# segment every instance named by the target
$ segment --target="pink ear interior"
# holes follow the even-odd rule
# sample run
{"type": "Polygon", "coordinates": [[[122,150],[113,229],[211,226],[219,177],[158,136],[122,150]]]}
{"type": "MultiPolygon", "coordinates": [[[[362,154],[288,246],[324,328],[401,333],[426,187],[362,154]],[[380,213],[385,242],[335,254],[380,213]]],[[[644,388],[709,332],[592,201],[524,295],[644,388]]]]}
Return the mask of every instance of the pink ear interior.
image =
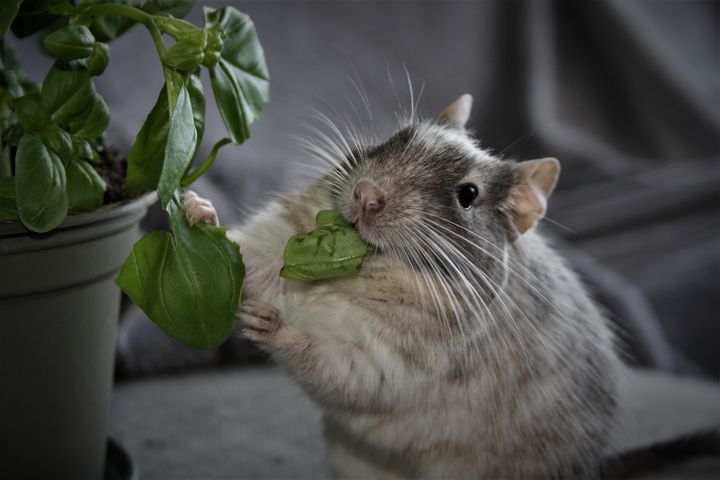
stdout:
{"type": "Polygon", "coordinates": [[[464,94],[450,104],[438,115],[438,119],[451,125],[463,129],[469,119],[472,109],[473,97],[469,94],[464,94]]]}
{"type": "Polygon", "coordinates": [[[520,162],[514,167],[519,175],[519,180],[513,192],[514,202],[514,217],[517,228],[521,235],[530,229],[544,216],[548,198],[556,186],[560,171],[560,164],[555,158],[545,158],[543,159],[520,162]]]}

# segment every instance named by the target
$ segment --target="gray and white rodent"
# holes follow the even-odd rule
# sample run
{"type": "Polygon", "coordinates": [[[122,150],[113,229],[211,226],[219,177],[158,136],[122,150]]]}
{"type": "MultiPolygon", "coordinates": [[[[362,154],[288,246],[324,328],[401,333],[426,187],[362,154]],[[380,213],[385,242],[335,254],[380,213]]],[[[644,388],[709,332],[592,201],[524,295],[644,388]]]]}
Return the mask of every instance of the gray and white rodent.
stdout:
{"type": "MultiPolygon", "coordinates": [[[[240,319],[243,335],[256,342],[290,373],[324,412],[328,462],[337,478],[532,478],[594,476],[614,417],[618,359],[609,325],[578,279],[533,227],[545,214],[546,202],[558,179],[560,165],[555,158],[516,162],[495,158],[480,147],[465,130],[473,99],[464,94],[432,121],[412,120],[384,143],[354,149],[343,157],[331,157],[327,173],[300,193],[271,203],[227,236],[239,244],[247,269],[240,319]],[[315,214],[322,209],[338,209],[375,248],[366,258],[358,276],[308,284],[279,277],[285,244],[291,235],[313,229],[315,214]]],[[[217,221],[211,204],[193,194],[185,196],[188,221],[217,221]]]]}

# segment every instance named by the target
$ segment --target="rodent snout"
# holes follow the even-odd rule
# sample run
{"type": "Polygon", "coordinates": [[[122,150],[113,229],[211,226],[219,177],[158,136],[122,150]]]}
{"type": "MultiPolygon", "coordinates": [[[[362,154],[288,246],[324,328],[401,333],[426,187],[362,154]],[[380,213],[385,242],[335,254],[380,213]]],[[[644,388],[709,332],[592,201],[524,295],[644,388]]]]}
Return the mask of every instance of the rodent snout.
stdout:
{"type": "Polygon", "coordinates": [[[367,218],[375,215],[381,211],[385,205],[385,198],[383,192],[377,187],[370,182],[364,180],[357,183],[353,191],[353,199],[362,215],[367,218]]]}

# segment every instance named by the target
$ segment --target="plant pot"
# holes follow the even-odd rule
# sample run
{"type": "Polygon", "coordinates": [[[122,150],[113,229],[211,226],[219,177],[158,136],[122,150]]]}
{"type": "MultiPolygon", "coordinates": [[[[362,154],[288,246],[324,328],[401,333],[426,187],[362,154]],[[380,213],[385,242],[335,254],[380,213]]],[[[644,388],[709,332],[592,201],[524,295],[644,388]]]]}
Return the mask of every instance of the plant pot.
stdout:
{"type": "Polygon", "coordinates": [[[48,479],[97,480],[102,479],[106,452],[120,292],[113,280],[138,237],[139,224],[149,205],[155,201],[155,194],[148,194],[135,200],[89,213],[70,216],[54,231],[42,235],[29,232],[18,222],[0,224],[0,425],[0,479],[48,479]]]}

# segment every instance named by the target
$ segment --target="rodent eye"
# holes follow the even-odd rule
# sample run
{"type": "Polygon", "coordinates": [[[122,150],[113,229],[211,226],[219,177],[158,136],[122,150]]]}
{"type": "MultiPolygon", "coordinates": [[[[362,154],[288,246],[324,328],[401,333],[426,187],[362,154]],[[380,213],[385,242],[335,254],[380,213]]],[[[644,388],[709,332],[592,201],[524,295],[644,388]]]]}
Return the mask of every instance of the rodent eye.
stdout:
{"type": "Polygon", "coordinates": [[[463,184],[458,187],[457,194],[458,200],[460,204],[463,208],[467,210],[471,207],[472,203],[478,195],[478,189],[476,185],[472,184],[463,184]]]}

